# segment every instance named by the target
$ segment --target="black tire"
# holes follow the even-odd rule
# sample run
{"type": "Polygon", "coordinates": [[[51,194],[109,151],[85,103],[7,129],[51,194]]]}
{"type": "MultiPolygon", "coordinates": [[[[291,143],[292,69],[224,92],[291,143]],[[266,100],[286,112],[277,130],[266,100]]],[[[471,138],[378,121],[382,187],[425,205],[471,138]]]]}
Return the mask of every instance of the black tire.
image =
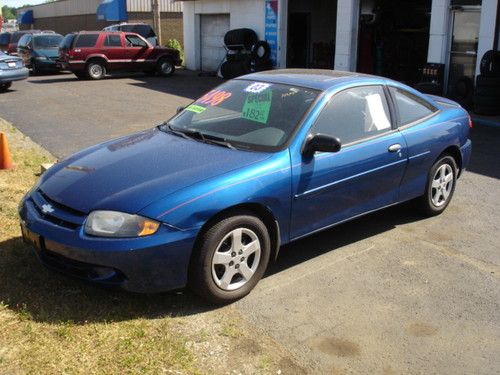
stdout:
{"type": "Polygon", "coordinates": [[[480,71],[482,76],[489,77],[500,77],[500,51],[488,50],[483,56],[480,63],[480,71]]]}
{"type": "MultiPolygon", "coordinates": [[[[263,276],[269,262],[271,250],[271,243],[269,234],[267,228],[261,220],[251,214],[244,212],[235,212],[233,215],[224,217],[201,235],[192,256],[189,273],[189,286],[198,295],[212,303],[221,304],[231,303],[247,295],[255,286],[263,276]],[[260,247],[260,259],[252,276],[247,280],[245,284],[234,290],[225,290],[217,284],[212,271],[212,261],[215,253],[225,237],[234,230],[240,228],[246,229],[252,232],[257,236],[260,247]]],[[[240,258],[240,254],[235,251],[234,259],[240,258]]],[[[237,279],[239,275],[237,273],[230,281],[237,279]]],[[[249,258],[240,262],[241,264],[245,261],[248,263],[251,259],[249,258]]],[[[224,273],[231,267],[227,267],[224,273]]],[[[237,268],[235,263],[233,266],[237,268]]],[[[253,261],[256,261],[255,256],[253,261]]]]}
{"type": "Polygon", "coordinates": [[[421,211],[428,216],[435,216],[441,214],[449,204],[452,198],[455,189],[458,172],[457,164],[454,158],[449,155],[442,155],[433,165],[428,173],[427,184],[425,192],[418,200],[418,204],[421,211]],[[443,204],[439,206],[433,203],[432,196],[434,190],[432,186],[436,172],[445,164],[450,166],[453,174],[452,185],[449,194],[443,204]]]}
{"type": "Polygon", "coordinates": [[[159,60],[157,64],[157,70],[156,70],[159,76],[165,77],[169,77],[173,75],[175,71],[175,65],[171,59],[167,58],[164,57],[159,60]]]}
{"type": "Polygon", "coordinates": [[[474,84],[471,78],[464,76],[457,80],[453,86],[452,96],[455,100],[461,104],[466,104],[471,103],[472,98],[474,89],[474,84]]]}
{"type": "Polygon", "coordinates": [[[500,77],[487,77],[482,75],[478,75],[476,81],[476,88],[477,86],[484,87],[500,87],[500,77]]]}
{"type": "Polygon", "coordinates": [[[499,103],[500,101],[500,86],[476,86],[475,92],[475,96],[482,96],[499,97],[499,103]]]}
{"type": "Polygon", "coordinates": [[[245,61],[227,61],[222,64],[220,69],[222,77],[226,79],[230,79],[238,77],[247,74],[251,72],[250,67],[250,61],[249,60],[245,61]]]}
{"type": "Polygon", "coordinates": [[[32,60],[31,65],[31,73],[34,77],[35,76],[40,74],[40,70],[35,60],[32,60]]]}
{"type": "Polygon", "coordinates": [[[4,82],[6,83],[1,83],[0,86],[0,92],[4,92],[6,91],[12,86],[12,82],[4,82]]]}
{"type": "Polygon", "coordinates": [[[258,40],[257,34],[253,30],[246,28],[242,28],[238,29],[234,29],[227,32],[224,37],[224,43],[228,49],[233,50],[245,49],[250,50],[251,48],[258,40]]]}
{"type": "Polygon", "coordinates": [[[228,53],[226,56],[226,60],[230,62],[236,62],[247,61],[250,59],[250,55],[247,53],[243,53],[239,51],[235,52],[237,53],[228,53]]]}
{"type": "Polygon", "coordinates": [[[267,41],[259,41],[253,45],[251,50],[252,58],[257,62],[265,61],[269,60],[269,59],[271,55],[271,50],[270,46],[267,41]]]}
{"type": "Polygon", "coordinates": [[[104,78],[106,74],[106,67],[104,62],[100,60],[90,60],[86,65],[86,76],[91,79],[94,80],[100,80],[104,78]]]}
{"type": "Polygon", "coordinates": [[[492,116],[496,115],[500,115],[500,108],[498,105],[492,106],[483,105],[479,104],[475,104],[474,106],[474,110],[475,114],[492,116]]]}

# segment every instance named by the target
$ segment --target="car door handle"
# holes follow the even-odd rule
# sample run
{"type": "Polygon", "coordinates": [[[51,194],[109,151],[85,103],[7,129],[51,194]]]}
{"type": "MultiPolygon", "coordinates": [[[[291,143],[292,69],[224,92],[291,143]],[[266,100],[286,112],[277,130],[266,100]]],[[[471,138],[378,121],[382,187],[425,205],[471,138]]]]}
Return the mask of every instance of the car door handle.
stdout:
{"type": "Polygon", "coordinates": [[[390,146],[389,145],[388,150],[390,152],[397,152],[401,150],[402,146],[399,144],[394,144],[390,146]]]}

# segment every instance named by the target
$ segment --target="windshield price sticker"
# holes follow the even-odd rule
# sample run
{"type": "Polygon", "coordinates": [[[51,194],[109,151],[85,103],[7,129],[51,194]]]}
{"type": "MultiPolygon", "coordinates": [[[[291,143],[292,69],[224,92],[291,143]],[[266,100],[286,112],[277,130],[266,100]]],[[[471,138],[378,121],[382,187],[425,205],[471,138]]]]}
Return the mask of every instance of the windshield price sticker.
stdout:
{"type": "Polygon", "coordinates": [[[265,124],[267,123],[272,102],[272,92],[273,91],[269,90],[259,94],[252,94],[248,95],[243,108],[242,113],[242,118],[243,118],[265,124]]]}
{"type": "Polygon", "coordinates": [[[244,90],[245,92],[258,94],[264,91],[272,85],[268,83],[266,83],[257,82],[250,85],[244,90]]]}
{"type": "Polygon", "coordinates": [[[226,100],[230,97],[231,97],[232,93],[221,90],[213,90],[206,94],[197,101],[197,103],[204,104],[212,106],[216,106],[220,104],[226,100]]]}
{"type": "Polygon", "coordinates": [[[199,114],[205,111],[206,109],[206,107],[203,107],[198,105],[192,104],[185,109],[188,111],[193,112],[199,114]]]}

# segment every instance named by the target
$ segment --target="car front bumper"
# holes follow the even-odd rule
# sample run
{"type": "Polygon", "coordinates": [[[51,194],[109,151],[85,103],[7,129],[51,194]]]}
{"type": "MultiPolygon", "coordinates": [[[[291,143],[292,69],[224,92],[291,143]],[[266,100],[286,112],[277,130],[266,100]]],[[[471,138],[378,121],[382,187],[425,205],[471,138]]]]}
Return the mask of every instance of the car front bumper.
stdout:
{"type": "Polygon", "coordinates": [[[23,80],[29,77],[29,70],[26,68],[18,68],[20,69],[4,70],[0,70],[0,83],[4,83],[9,82],[23,80]]]}
{"type": "Polygon", "coordinates": [[[19,209],[23,239],[34,247],[36,254],[44,266],[67,275],[102,285],[121,288],[132,292],[143,293],[155,293],[178,289],[186,286],[189,263],[197,231],[181,231],[162,224],[156,234],[146,237],[117,239],[92,237],[85,234],[82,225],[73,228],[62,225],[58,218],[42,213],[38,202],[27,196],[22,202],[19,209]]]}

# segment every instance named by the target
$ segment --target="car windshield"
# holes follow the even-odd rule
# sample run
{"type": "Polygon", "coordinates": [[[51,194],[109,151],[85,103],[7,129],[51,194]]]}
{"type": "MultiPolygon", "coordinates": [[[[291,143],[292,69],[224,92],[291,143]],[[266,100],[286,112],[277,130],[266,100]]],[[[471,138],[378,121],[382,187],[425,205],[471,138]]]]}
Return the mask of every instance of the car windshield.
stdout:
{"type": "Polygon", "coordinates": [[[62,40],[64,38],[60,35],[56,34],[52,34],[50,35],[36,36],[34,39],[34,48],[44,49],[45,48],[57,48],[62,40]]]}
{"type": "Polygon", "coordinates": [[[168,130],[204,140],[216,139],[232,147],[262,151],[277,151],[288,141],[306,112],[318,96],[319,92],[315,90],[280,84],[242,80],[232,80],[211,91],[183,110],[168,123],[168,130]]]}

